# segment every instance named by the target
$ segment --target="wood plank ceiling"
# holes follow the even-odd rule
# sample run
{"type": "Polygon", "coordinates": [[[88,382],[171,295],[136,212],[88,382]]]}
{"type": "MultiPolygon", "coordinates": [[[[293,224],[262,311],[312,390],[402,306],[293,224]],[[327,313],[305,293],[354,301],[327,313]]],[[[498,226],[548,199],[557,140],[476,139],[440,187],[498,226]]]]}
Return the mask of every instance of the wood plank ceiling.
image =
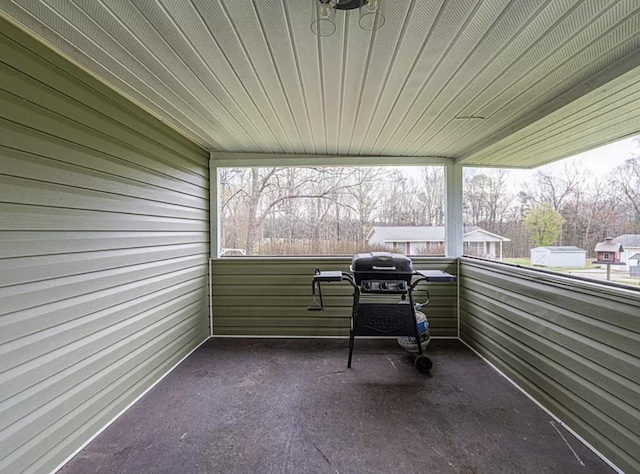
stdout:
{"type": "Polygon", "coordinates": [[[212,152],[274,154],[326,155],[446,157],[470,165],[532,167],[640,132],[640,2],[636,0],[386,0],[384,27],[372,32],[360,29],[358,10],[335,12],[336,34],[317,38],[309,29],[315,0],[41,0],[0,0],[0,13],[13,20],[212,152]]]}

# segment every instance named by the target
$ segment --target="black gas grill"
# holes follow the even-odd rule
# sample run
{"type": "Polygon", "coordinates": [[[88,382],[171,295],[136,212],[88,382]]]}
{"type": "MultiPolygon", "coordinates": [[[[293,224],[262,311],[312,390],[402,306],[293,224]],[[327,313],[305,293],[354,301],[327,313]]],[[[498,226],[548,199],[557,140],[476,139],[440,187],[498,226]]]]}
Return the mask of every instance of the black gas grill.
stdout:
{"type": "MultiPolygon", "coordinates": [[[[413,295],[414,288],[422,282],[448,282],[455,281],[455,277],[440,271],[415,271],[411,259],[403,255],[384,252],[354,254],[349,272],[315,270],[312,282],[312,292],[313,300],[308,309],[318,311],[324,308],[320,283],[346,281],[354,288],[349,347],[348,368],[351,367],[355,336],[413,336],[415,341],[421,341],[413,295]],[[400,301],[390,301],[391,296],[400,301]]],[[[422,351],[422,345],[417,342],[417,355],[415,359],[415,366],[421,372],[426,373],[431,370],[432,362],[422,351]]]]}

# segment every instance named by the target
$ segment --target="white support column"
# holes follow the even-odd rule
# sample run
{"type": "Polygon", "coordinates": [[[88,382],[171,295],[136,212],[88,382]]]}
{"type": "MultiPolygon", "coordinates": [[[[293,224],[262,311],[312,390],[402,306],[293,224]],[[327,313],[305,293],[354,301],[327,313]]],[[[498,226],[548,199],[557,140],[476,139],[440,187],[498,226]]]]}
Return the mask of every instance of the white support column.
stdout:
{"type": "Polygon", "coordinates": [[[219,253],[220,231],[218,208],[218,196],[219,182],[217,168],[211,158],[209,162],[210,209],[210,258],[217,258],[219,253]]]}
{"type": "Polygon", "coordinates": [[[446,167],[446,179],[445,184],[446,206],[445,237],[445,255],[448,257],[460,257],[463,253],[463,183],[463,166],[455,163],[449,163],[446,167]]]}

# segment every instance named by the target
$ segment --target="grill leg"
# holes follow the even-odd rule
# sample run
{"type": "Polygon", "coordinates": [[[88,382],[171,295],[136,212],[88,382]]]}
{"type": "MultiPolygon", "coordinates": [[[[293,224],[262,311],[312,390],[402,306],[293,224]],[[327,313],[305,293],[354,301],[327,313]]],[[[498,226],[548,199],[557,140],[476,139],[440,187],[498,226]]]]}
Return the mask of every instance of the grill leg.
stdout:
{"type": "Polygon", "coordinates": [[[422,346],[419,331],[416,312],[413,297],[412,292],[413,291],[409,290],[409,299],[411,308],[411,312],[413,319],[413,323],[415,339],[417,344],[418,357],[423,355],[422,346]]]}
{"type": "Polygon", "coordinates": [[[354,335],[352,330],[350,337],[349,349],[348,362],[347,367],[350,368],[351,368],[352,358],[353,349],[354,345],[354,335]]]}
{"type": "Polygon", "coordinates": [[[354,342],[356,330],[357,315],[358,309],[359,293],[356,288],[356,290],[354,293],[353,307],[352,312],[350,330],[349,349],[348,362],[347,367],[351,368],[353,350],[354,346],[354,342]]]}

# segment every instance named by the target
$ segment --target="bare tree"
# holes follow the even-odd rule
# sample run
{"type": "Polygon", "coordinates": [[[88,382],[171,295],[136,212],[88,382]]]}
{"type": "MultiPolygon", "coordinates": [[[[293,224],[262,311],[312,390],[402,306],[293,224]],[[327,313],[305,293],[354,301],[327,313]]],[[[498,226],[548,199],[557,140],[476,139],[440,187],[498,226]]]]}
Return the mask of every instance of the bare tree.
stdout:
{"type": "Polygon", "coordinates": [[[532,181],[524,184],[524,195],[530,204],[537,205],[546,202],[550,204],[554,210],[562,212],[563,207],[571,198],[578,188],[590,180],[591,176],[576,165],[565,163],[561,165],[552,165],[544,167],[536,172],[532,181]]]}
{"type": "MultiPolygon", "coordinates": [[[[350,191],[358,185],[366,187],[367,180],[371,187],[369,194],[374,190],[375,173],[370,172],[359,175],[349,168],[249,168],[251,169],[226,170],[221,179],[221,205],[223,217],[228,220],[222,224],[225,245],[233,241],[236,247],[241,245],[247,255],[254,255],[256,243],[260,242],[265,223],[268,222],[268,233],[274,238],[283,239],[290,249],[299,236],[309,241],[340,237],[343,215],[351,216],[356,210],[348,198],[354,194],[350,191]]],[[[363,200],[361,208],[373,207],[363,200]]]]}
{"type": "Polygon", "coordinates": [[[359,226],[357,240],[361,244],[365,244],[368,233],[372,224],[377,217],[375,213],[384,194],[383,190],[385,185],[390,181],[390,173],[388,169],[382,168],[354,168],[353,175],[354,182],[348,191],[353,200],[353,206],[359,226]]]}
{"type": "Polygon", "coordinates": [[[621,208],[620,210],[624,212],[628,221],[626,227],[627,233],[640,233],[640,156],[633,156],[622,165],[615,170],[615,175],[612,180],[619,192],[617,201],[621,208]]]}
{"type": "Polygon", "coordinates": [[[506,219],[510,218],[513,212],[508,212],[512,206],[513,199],[508,190],[508,171],[500,169],[488,171],[481,173],[467,173],[464,194],[464,215],[465,223],[481,226],[492,232],[501,232],[506,219]]]}
{"type": "Polygon", "coordinates": [[[421,183],[420,189],[417,194],[417,200],[420,206],[421,214],[421,219],[424,225],[435,226],[439,226],[444,224],[444,214],[445,210],[444,201],[444,167],[423,167],[420,169],[421,183]]]}

